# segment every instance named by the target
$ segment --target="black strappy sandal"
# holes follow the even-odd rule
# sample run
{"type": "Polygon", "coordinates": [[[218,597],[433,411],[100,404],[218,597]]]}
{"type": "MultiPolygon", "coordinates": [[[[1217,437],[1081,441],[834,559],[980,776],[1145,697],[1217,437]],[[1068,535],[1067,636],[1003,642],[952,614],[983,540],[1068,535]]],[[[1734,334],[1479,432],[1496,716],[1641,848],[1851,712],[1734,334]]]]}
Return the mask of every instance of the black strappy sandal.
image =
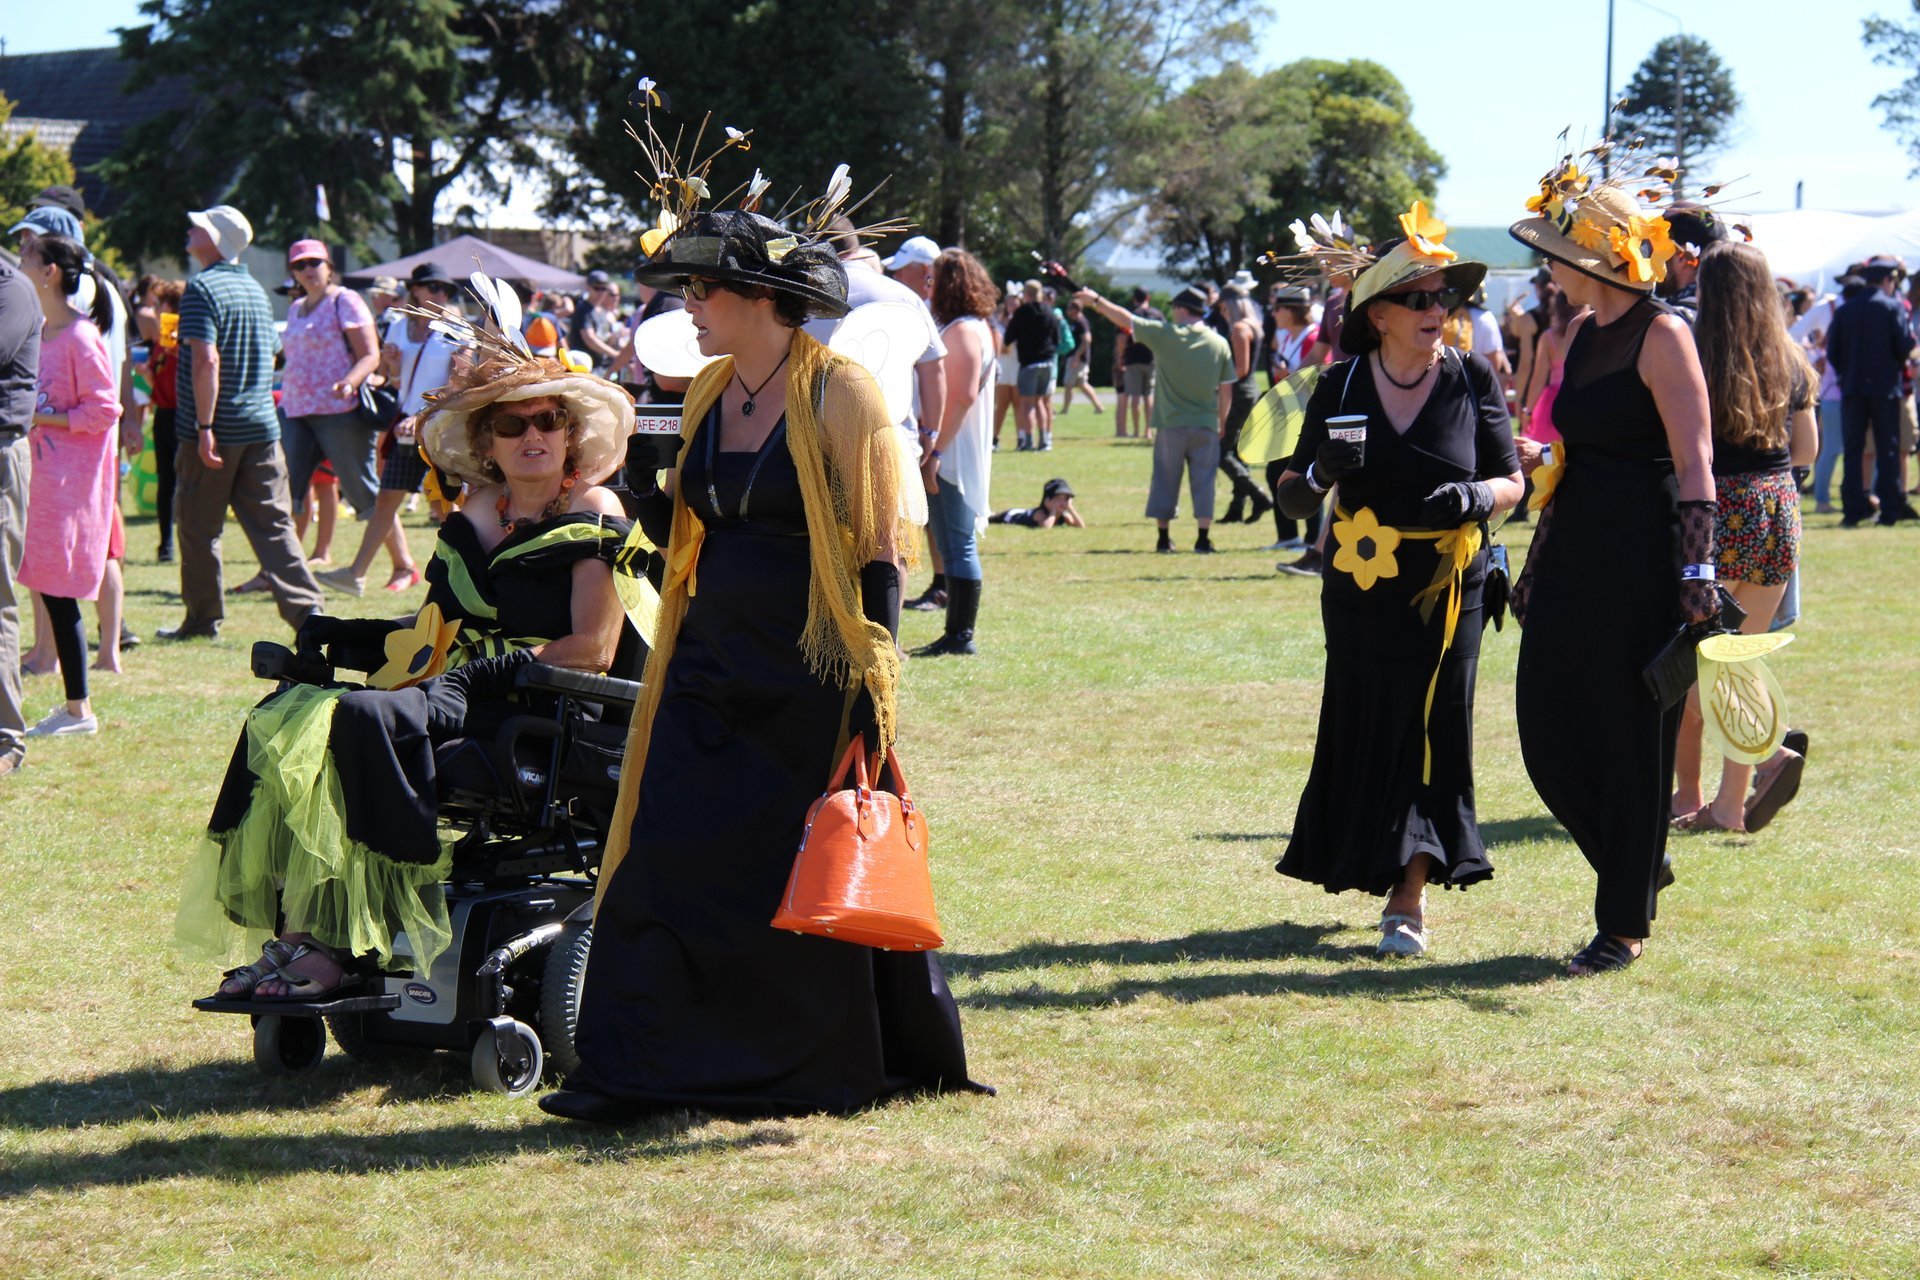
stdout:
{"type": "Polygon", "coordinates": [[[1624,969],[1637,960],[1642,952],[1635,952],[1631,945],[1605,933],[1598,933],[1590,943],[1570,960],[1567,972],[1568,977],[1586,977],[1624,969]]]}

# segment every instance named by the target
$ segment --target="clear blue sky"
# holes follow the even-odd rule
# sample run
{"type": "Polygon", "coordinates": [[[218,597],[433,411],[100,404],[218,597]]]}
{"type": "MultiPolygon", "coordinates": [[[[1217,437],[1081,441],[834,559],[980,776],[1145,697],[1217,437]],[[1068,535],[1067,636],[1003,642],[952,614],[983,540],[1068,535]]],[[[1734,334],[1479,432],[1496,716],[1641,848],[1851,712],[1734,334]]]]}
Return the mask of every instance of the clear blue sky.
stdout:
{"type": "MultiPolygon", "coordinates": [[[[1271,0],[1278,14],[1258,32],[1257,64],[1274,67],[1300,57],[1370,58],[1392,69],[1410,88],[1417,124],[1450,162],[1438,201],[1440,215],[1463,226],[1510,222],[1553,157],[1555,134],[1573,124],[1575,138],[1597,134],[1603,95],[1606,0],[1375,0],[1369,4],[1310,4],[1300,0],[1271,0]],[[1357,21],[1343,26],[1334,15],[1351,12],[1357,21]]],[[[1793,207],[1795,182],[1804,182],[1806,206],[1872,212],[1920,206],[1920,182],[1907,177],[1911,162],[1870,103],[1875,95],[1902,79],[1894,70],[1873,66],[1860,42],[1861,19],[1875,12],[1895,16],[1911,10],[1903,0],[1666,0],[1688,32],[1706,38],[1730,66],[1745,102],[1736,144],[1714,168],[1719,177],[1748,176],[1734,188],[1746,196],[1735,208],[1757,212],[1793,207]]],[[[140,21],[135,0],[68,0],[60,5],[11,4],[1,32],[11,53],[107,45],[114,27],[140,21]]],[[[1639,0],[1615,0],[1615,94],[1656,41],[1681,25],[1639,0]]]]}

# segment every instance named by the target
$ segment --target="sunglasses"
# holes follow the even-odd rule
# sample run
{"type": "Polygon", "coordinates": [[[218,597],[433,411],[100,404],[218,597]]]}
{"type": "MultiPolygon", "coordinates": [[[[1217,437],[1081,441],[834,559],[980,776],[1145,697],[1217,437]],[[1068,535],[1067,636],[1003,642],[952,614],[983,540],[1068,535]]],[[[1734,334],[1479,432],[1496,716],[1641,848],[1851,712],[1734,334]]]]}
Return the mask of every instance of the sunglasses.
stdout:
{"type": "Polygon", "coordinates": [[[552,434],[565,431],[571,420],[565,410],[555,408],[524,416],[502,413],[496,415],[487,423],[490,433],[497,438],[515,439],[525,434],[530,428],[539,430],[543,434],[552,434]]]}
{"type": "Polygon", "coordinates": [[[303,259],[292,263],[292,270],[301,271],[325,265],[325,260],[319,259],[303,259]]]}
{"type": "Polygon", "coordinates": [[[1401,293],[1380,294],[1380,300],[1390,302],[1413,311],[1427,311],[1437,304],[1450,311],[1461,305],[1465,298],[1465,292],[1458,288],[1446,288],[1439,290],[1425,290],[1401,293]]]}
{"type": "Polygon", "coordinates": [[[696,277],[688,277],[683,282],[682,289],[684,296],[704,302],[714,291],[726,290],[727,286],[725,282],[696,277]]]}

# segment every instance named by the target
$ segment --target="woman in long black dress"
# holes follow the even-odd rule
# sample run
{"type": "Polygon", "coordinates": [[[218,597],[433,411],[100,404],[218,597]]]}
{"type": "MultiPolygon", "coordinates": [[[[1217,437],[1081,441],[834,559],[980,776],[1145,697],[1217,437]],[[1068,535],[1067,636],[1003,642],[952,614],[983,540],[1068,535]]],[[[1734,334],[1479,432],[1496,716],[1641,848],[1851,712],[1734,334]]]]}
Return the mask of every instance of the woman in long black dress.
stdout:
{"type": "Polygon", "coordinates": [[[1628,192],[1564,165],[1543,181],[1536,216],[1513,225],[1513,236],[1549,257],[1555,281],[1574,305],[1592,309],[1572,327],[1553,415],[1557,460],[1533,475],[1541,518],[1511,603],[1524,628],[1515,687],[1519,733],[1526,766],[1537,791],[1597,873],[1595,937],[1570,962],[1569,974],[1580,976],[1626,967],[1643,952],[1662,882],[1680,703],[1664,710],[1643,681],[1643,671],[1683,624],[1709,619],[1718,609],[1713,566],[1714,491],[1706,388],[1691,336],[1684,322],[1651,296],[1674,250],[1664,219],[1642,208],[1628,192]]]}
{"type": "MultiPolygon", "coordinates": [[[[853,732],[893,738],[900,580],[895,555],[904,544],[896,438],[873,380],[797,330],[807,315],[845,313],[845,272],[829,250],[754,214],[723,210],[687,221],[637,274],[645,284],[684,291],[703,352],[722,355],[688,389],[678,467],[662,483],[672,493],[668,572],[644,702],[635,718],[589,955],[577,1036],[582,1066],[541,1107],[570,1118],[619,1123],[651,1109],[690,1107],[737,1113],[849,1112],[906,1092],[970,1088],[957,1010],[933,954],[885,952],[770,927],[812,804],[853,732]]],[[[669,506],[661,494],[641,518],[658,535],[669,506]]]]}
{"type": "Polygon", "coordinates": [[[1387,895],[1379,950],[1382,955],[1419,955],[1428,947],[1423,894],[1428,882],[1463,888],[1493,874],[1476,823],[1471,762],[1471,727],[1487,560],[1485,520],[1520,500],[1521,482],[1503,395],[1487,361],[1442,346],[1443,322],[1485,276],[1484,264],[1458,261],[1418,208],[1404,220],[1413,238],[1382,248],[1356,279],[1340,344],[1354,358],[1326,370],[1309,401],[1300,443],[1278,486],[1282,506],[1293,519],[1310,516],[1337,482],[1332,552],[1323,578],[1322,607],[1327,656],[1315,754],[1279,871],[1337,891],[1387,895]],[[1365,415],[1364,443],[1329,438],[1330,417],[1365,415]]]}
{"type": "Polygon", "coordinates": [[[426,421],[424,436],[433,463],[472,485],[466,507],[446,520],[427,571],[428,601],[414,623],[314,617],[303,628],[303,638],[388,655],[365,689],[295,685],[264,700],[249,715],[184,890],[175,933],[184,950],[205,957],[224,955],[241,940],[261,947],[260,959],[228,972],[216,994],[224,998],[326,999],[348,981],[353,957],[424,973],[452,940],[441,886],[451,867],[451,844],[437,830],[435,747],[452,739],[483,734],[509,714],[513,669],[533,660],[597,673],[612,662],[624,619],[611,567],[630,529],[615,495],[590,481],[610,470],[632,422],[631,402],[618,387],[530,357],[486,364],[463,375],[426,421]]]}

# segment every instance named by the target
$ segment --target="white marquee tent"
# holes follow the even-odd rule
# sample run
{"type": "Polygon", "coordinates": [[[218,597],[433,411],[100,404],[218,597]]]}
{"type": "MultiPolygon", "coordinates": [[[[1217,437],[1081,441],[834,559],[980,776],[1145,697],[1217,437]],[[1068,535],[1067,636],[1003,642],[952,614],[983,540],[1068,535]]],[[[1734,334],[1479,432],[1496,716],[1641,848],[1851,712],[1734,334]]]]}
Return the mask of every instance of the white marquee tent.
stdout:
{"type": "Polygon", "coordinates": [[[1913,270],[1920,267],[1920,209],[1875,216],[1820,210],[1798,210],[1731,219],[1751,227],[1755,245],[1766,253],[1773,275],[1829,293],[1835,289],[1835,279],[1849,265],[1883,253],[1901,258],[1913,270]]]}

